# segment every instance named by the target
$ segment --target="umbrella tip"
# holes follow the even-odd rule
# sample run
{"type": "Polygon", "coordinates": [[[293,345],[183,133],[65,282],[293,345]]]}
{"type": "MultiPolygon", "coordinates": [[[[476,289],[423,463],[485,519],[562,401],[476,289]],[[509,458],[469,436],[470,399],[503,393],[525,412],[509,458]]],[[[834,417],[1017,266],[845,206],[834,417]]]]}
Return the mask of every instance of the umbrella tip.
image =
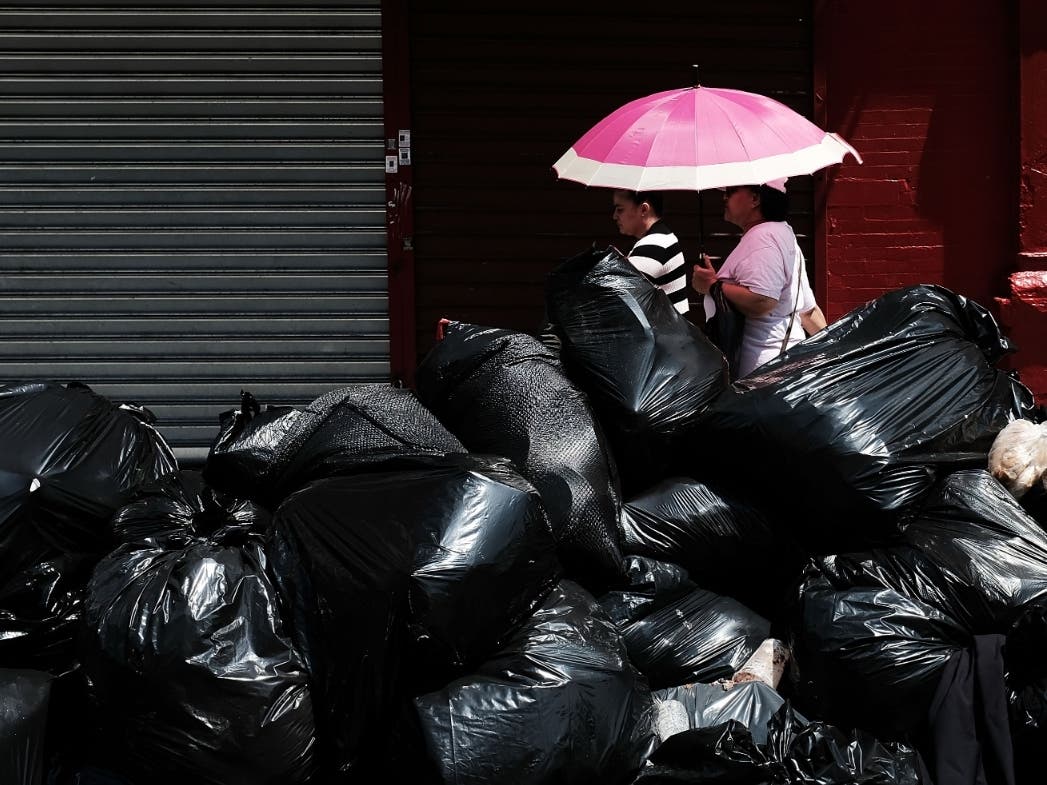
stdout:
{"type": "Polygon", "coordinates": [[[695,87],[700,87],[699,70],[699,64],[692,64],[692,68],[694,69],[694,77],[695,87]]]}

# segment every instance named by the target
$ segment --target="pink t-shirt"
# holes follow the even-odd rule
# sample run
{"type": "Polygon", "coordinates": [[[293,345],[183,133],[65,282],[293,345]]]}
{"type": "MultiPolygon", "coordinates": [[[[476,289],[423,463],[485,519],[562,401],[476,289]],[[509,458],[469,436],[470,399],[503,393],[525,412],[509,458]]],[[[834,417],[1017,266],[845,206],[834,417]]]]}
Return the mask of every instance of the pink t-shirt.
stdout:
{"type": "Polygon", "coordinates": [[[754,293],[775,299],[779,302],[770,313],[761,317],[746,317],[739,357],[738,377],[746,376],[756,368],[779,355],[792,311],[796,310],[788,345],[792,346],[806,337],[800,322],[800,316],[817,306],[807,277],[804,257],[791,227],[785,221],[766,221],[752,227],[742,235],[737,246],[727,258],[718,273],[718,278],[743,286],[754,293]]]}

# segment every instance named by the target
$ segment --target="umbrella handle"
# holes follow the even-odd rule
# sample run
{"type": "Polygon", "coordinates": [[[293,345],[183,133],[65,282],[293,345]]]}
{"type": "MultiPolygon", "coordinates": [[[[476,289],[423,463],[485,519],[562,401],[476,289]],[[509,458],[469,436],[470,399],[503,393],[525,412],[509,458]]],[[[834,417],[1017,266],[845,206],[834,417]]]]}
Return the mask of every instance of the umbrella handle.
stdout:
{"type": "Polygon", "coordinates": [[[698,245],[699,259],[704,253],[704,212],[703,205],[702,192],[700,189],[698,192],[699,207],[698,212],[699,225],[698,236],[698,245]]]}

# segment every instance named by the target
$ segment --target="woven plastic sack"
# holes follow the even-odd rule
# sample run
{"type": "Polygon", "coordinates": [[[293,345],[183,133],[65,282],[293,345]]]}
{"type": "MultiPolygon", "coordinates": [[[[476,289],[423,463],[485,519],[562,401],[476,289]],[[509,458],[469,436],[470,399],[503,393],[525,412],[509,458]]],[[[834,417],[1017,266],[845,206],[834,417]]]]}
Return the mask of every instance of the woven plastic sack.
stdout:
{"type": "Polygon", "coordinates": [[[369,470],[391,462],[429,456],[465,452],[465,448],[419,403],[412,391],[383,384],[364,384],[341,388],[322,395],[303,408],[285,407],[263,407],[249,392],[242,393],[242,407],[222,414],[220,433],[212,445],[202,472],[208,485],[237,497],[261,501],[274,509],[286,496],[317,478],[369,470]]]}
{"type": "Polygon", "coordinates": [[[416,376],[419,398],[470,451],[509,457],[541,494],[567,575],[592,589],[621,581],[624,572],[618,519],[620,507],[615,468],[587,397],[565,374],[556,354],[530,335],[505,330],[451,322],[445,327],[444,336],[420,363],[416,376]]]}

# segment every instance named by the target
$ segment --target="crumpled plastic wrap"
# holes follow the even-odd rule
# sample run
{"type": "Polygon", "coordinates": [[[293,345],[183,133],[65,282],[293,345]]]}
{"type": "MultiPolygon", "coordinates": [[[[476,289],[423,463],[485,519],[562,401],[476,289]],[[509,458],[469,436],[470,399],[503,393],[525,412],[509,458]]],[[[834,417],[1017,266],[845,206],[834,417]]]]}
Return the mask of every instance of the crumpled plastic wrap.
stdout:
{"type": "Polygon", "coordinates": [[[529,335],[501,329],[451,322],[446,326],[444,336],[420,363],[416,376],[419,398],[471,452],[508,456],[541,494],[567,576],[594,590],[622,581],[624,572],[618,519],[620,506],[615,467],[586,395],[565,375],[557,354],[529,335]]]}
{"type": "Polygon", "coordinates": [[[701,411],[728,385],[727,361],[702,331],[677,312],[665,294],[652,284],[618,251],[612,247],[585,251],[560,264],[547,278],[547,312],[562,340],[561,355],[569,377],[591,397],[599,419],[609,437],[624,492],[630,496],[661,479],[673,463],[675,449],[686,441],[701,411]]]}
{"type": "Polygon", "coordinates": [[[651,696],[646,684],[629,663],[616,630],[589,594],[571,581],[562,581],[501,651],[470,674],[415,700],[430,756],[438,764],[443,782],[451,785],[576,785],[628,783],[654,745],[651,696]]]}

